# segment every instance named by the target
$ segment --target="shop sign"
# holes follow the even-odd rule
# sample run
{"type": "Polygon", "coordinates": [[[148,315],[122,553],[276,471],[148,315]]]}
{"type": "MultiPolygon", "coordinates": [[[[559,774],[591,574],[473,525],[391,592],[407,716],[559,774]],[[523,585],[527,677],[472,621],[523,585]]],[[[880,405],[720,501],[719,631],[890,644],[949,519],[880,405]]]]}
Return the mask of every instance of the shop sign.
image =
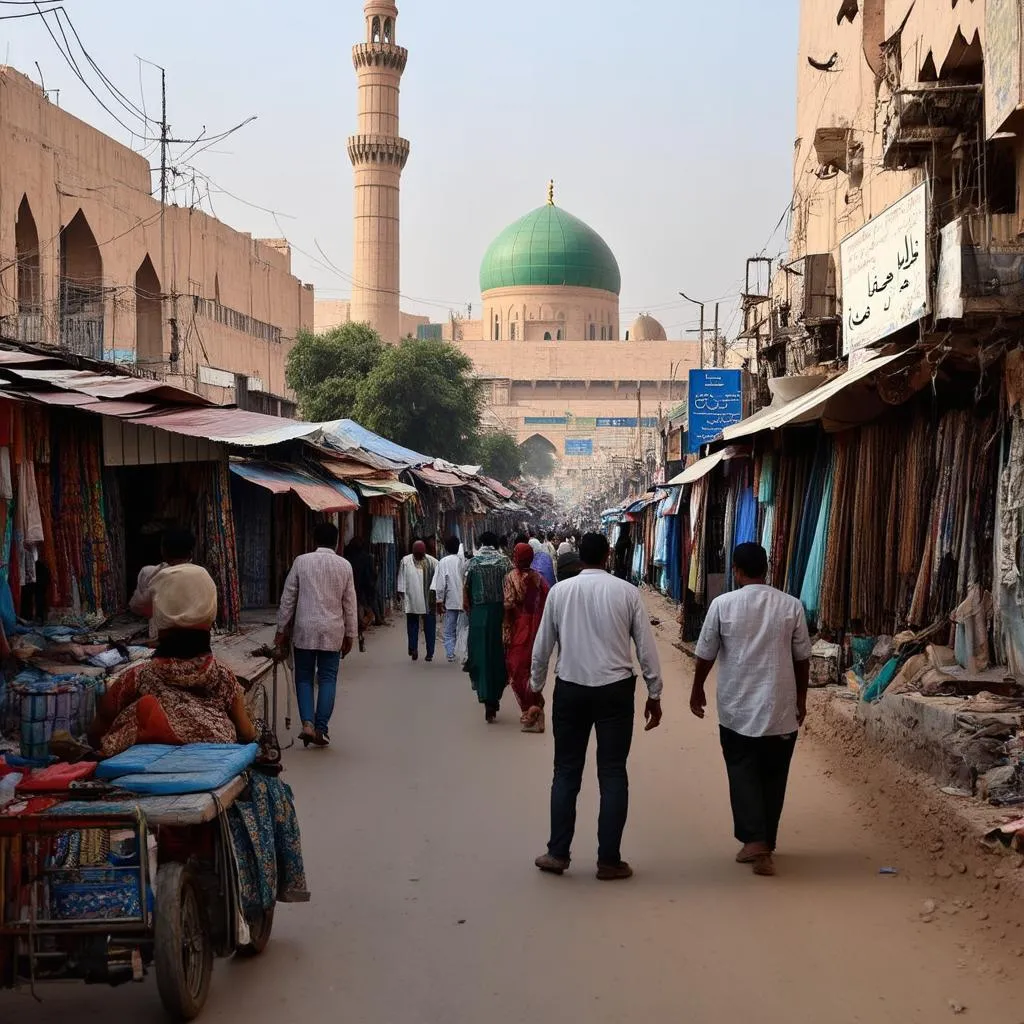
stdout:
{"type": "Polygon", "coordinates": [[[593,439],[565,439],[565,456],[591,456],[594,454],[593,443],[593,439]]]}
{"type": "Polygon", "coordinates": [[[687,451],[692,454],[700,451],[701,446],[718,438],[724,428],[739,422],[743,418],[742,387],[742,372],[738,370],[689,370],[688,444],[687,451]]]}
{"type": "Polygon", "coordinates": [[[842,241],[841,246],[844,354],[849,355],[851,368],[869,358],[868,347],[919,320],[929,313],[927,216],[928,210],[928,183],[922,184],[842,241]]]}

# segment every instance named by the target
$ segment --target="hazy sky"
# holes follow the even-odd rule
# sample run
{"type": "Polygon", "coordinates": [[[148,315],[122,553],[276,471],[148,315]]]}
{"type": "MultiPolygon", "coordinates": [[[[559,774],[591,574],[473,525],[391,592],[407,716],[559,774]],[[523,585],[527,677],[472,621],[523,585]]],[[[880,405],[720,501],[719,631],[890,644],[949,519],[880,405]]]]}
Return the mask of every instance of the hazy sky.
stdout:
{"type": "MultiPolygon", "coordinates": [[[[639,310],[652,310],[676,336],[696,323],[696,311],[676,297],[680,289],[701,300],[736,295],[747,256],[783,249],[784,228],[771,235],[790,198],[798,0],[649,0],[645,3],[602,0],[399,0],[398,42],[411,51],[402,91],[402,133],[413,145],[403,178],[402,309],[441,318],[470,302],[479,316],[478,264],[489,242],[508,223],[544,202],[547,179],[557,179],[557,202],[598,230],[614,250],[623,272],[622,316],[626,325],[639,310]]],[[[257,236],[287,235],[295,247],[294,270],[324,297],[348,297],[351,268],[351,172],[344,146],[356,120],[356,88],[349,50],[363,35],[362,0],[176,0],[172,5],[130,0],[63,0],[88,50],[105,74],[133,100],[159,116],[159,75],[136,60],[136,54],[167,68],[169,121],[180,138],[220,131],[255,113],[259,120],[196,158],[195,165],[234,197],[279,213],[277,218],[214,190],[210,197],[218,217],[257,236]]],[[[0,57],[34,77],[38,60],[48,89],[60,88],[59,104],[124,141],[130,138],[79,84],[37,18],[0,21],[0,57]]],[[[0,16],[31,8],[0,5],[0,16]]],[[[86,77],[109,104],[93,73],[86,77]]],[[[189,203],[192,190],[183,188],[177,198],[189,203]]]]}

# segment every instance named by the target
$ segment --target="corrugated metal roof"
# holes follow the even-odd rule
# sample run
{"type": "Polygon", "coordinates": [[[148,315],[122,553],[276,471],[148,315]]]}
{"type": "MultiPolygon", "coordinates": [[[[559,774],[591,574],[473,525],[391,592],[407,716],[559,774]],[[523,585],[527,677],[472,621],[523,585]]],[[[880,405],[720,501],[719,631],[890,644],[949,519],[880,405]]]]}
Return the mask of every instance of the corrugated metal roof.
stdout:
{"type": "Polygon", "coordinates": [[[254,484],[277,494],[293,493],[313,511],[324,512],[353,511],[359,507],[358,499],[350,489],[339,483],[322,481],[297,468],[261,462],[231,462],[230,467],[232,472],[254,484]]]}
{"type": "MultiPolygon", "coordinates": [[[[173,432],[202,437],[215,442],[247,447],[266,447],[292,440],[319,436],[319,425],[230,408],[217,407],[165,409],[152,414],[133,418],[132,422],[173,432]]],[[[98,406],[95,411],[104,413],[104,407],[98,406]]]]}
{"type": "Polygon", "coordinates": [[[0,364],[0,368],[6,374],[25,382],[44,383],[64,390],[76,392],[99,399],[120,399],[147,393],[154,398],[206,406],[211,404],[206,399],[184,389],[169,385],[161,381],[64,368],[52,369],[27,369],[15,366],[0,364]]]}
{"type": "Polygon", "coordinates": [[[428,466],[422,466],[413,470],[414,474],[425,482],[434,486],[449,487],[461,487],[465,485],[466,481],[460,477],[453,474],[434,469],[428,466]]]}
{"type": "Polygon", "coordinates": [[[507,488],[499,482],[491,478],[484,476],[479,477],[491,490],[504,499],[508,499],[513,497],[513,491],[507,488]]]}
{"type": "Polygon", "coordinates": [[[342,451],[348,451],[354,449],[363,449],[405,467],[422,465],[432,462],[432,458],[404,447],[386,439],[350,419],[342,419],[321,425],[328,445],[342,451]]]}
{"type": "Polygon", "coordinates": [[[413,486],[397,480],[379,479],[371,479],[365,480],[359,479],[354,481],[355,485],[364,496],[393,496],[402,498],[417,494],[417,489],[413,486]]]}

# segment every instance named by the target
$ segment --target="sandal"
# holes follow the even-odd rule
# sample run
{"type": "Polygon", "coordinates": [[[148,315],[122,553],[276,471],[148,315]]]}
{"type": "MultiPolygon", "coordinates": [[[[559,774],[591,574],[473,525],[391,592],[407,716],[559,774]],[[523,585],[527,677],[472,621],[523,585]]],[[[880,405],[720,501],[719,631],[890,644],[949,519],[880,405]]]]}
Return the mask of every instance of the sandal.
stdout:
{"type": "Polygon", "coordinates": [[[312,723],[304,723],[299,737],[305,747],[308,748],[310,744],[315,742],[315,731],[312,723]]]}

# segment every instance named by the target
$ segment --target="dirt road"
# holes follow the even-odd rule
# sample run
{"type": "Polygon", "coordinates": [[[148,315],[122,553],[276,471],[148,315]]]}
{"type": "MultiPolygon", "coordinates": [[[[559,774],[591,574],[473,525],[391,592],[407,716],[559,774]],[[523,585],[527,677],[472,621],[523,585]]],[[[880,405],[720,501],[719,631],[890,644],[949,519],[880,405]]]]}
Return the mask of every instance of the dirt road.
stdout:
{"type": "MultiPolygon", "coordinates": [[[[632,766],[632,805],[624,852],[638,873],[629,883],[598,883],[593,876],[597,784],[590,773],[585,781],[573,871],[561,879],[540,875],[531,864],[545,844],[552,739],[520,734],[509,694],[498,725],[487,727],[464,674],[445,663],[410,663],[404,652],[404,631],[396,626],[371,635],[368,654],[347,659],[331,750],[287,753],[287,775],[300,805],[312,905],[279,907],[275,938],[261,960],[219,964],[204,1021],[210,1024],[514,1024],[617,1023],[680,1020],[701,1024],[808,1022],[890,1024],[942,1021],[964,1006],[963,1019],[993,1024],[1018,1024],[1023,1018],[1016,951],[1024,948],[1024,930],[995,931],[967,902],[957,908],[940,897],[927,859],[915,860],[897,835],[881,832],[869,803],[840,781],[824,750],[805,740],[798,749],[775,879],[759,879],[734,862],[725,780],[713,722],[699,723],[685,711],[690,667],[664,643],[666,721],[660,731],[636,736],[632,766]],[[925,924],[920,917],[932,898],[940,904],[925,924]],[[897,876],[879,875],[882,865],[899,868],[897,876]]],[[[44,989],[41,1007],[24,994],[0,994],[0,1023],[64,1024],[129,1019],[139,1023],[163,1020],[152,979],[119,989],[74,987],[44,989]]]]}

